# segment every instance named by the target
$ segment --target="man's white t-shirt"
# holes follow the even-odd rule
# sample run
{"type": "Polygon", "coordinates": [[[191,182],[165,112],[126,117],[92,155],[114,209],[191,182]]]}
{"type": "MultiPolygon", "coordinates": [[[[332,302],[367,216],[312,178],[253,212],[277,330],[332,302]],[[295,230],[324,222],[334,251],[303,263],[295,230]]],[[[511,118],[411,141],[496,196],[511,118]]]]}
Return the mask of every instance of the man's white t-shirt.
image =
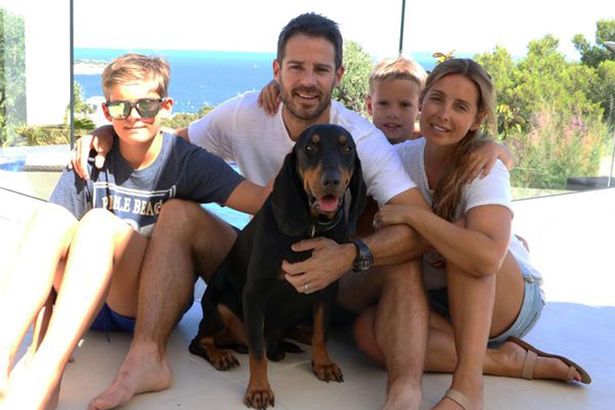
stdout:
{"type": "MultiPolygon", "coordinates": [[[[489,174],[483,178],[476,178],[464,187],[461,200],[456,210],[456,219],[463,217],[472,208],[484,205],[500,205],[509,209],[513,214],[509,171],[501,161],[497,160],[495,165],[489,174]]],[[[416,183],[427,203],[431,206],[433,202],[433,191],[429,186],[425,168],[424,158],[425,138],[421,138],[394,145],[411,179],[416,183]]],[[[523,270],[527,272],[541,284],[543,276],[529,264],[529,254],[515,235],[511,235],[509,250],[523,270]]],[[[437,269],[425,262],[429,257],[424,258],[423,269],[426,289],[434,289],[446,286],[446,272],[441,269],[437,269]]]]}
{"type": "MultiPolygon", "coordinates": [[[[282,105],[274,116],[267,115],[257,103],[258,92],[248,92],[221,104],[205,116],[190,124],[188,130],[190,141],[225,159],[235,161],[241,172],[249,181],[265,186],[279,171],[285,157],[291,150],[294,145],[287,131],[282,118],[282,105]]],[[[330,123],[342,126],[350,132],[356,144],[368,192],[382,205],[395,196],[416,186],[408,176],[397,154],[382,132],[367,120],[336,101],[332,101],[330,112],[330,123]]]]}

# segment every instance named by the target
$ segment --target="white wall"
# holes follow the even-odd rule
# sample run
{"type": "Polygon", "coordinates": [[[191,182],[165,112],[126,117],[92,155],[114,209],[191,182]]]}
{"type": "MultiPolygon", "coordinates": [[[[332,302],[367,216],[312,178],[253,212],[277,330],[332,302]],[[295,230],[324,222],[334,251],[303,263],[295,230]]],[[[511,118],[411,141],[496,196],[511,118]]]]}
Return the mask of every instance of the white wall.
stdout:
{"type": "Polygon", "coordinates": [[[69,0],[40,1],[36,0],[20,0],[19,8],[23,14],[25,22],[26,64],[26,99],[27,121],[28,125],[46,125],[63,123],[66,110],[70,100],[70,41],[69,0]]]}

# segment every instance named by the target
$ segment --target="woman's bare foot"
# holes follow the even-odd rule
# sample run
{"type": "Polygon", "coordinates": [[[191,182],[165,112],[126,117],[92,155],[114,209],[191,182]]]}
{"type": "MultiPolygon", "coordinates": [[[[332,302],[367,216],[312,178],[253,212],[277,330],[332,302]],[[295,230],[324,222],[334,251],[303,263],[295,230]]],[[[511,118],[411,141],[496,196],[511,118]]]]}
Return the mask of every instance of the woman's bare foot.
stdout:
{"type": "MultiPolygon", "coordinates": [[[[520,377],[525,363],[527,353],[527,349],[516,342],[512,341],[507,341],[497,349],[499,360],[503,365],[503,367],[509,369],[508,377],[520,377]]],[[[568,373],[571,367],[561,359],[556,357],[546,357],[539,354],[533,371],[533,379],[547,379],[564,381],[568,381],[568,373]]],[[[581,373],[578,370],[573,373],[573,380],[581,383],[582,377],[581,373]]]]}
{"type": "Polygon", "coordinates": [[[47,372],[40,372],[35,368],[25,367],[22,365],[12,373],[11,377],[4,400],[0,400],[0,410],[21,409],[44,410],[54,410],[58,407],[61,378],[48,375],[47,372]]]}
{"type": "Polygon", "coordinates": [[[469,382],[469,379],[465,379],[461,378],[462,383],[458,383],[454,380],[452,385],[443,398],[432,408],[439,410],[483,410],[483,390],[482,375],[478,384],[469,382]]]}
{"type": "Polygon", "coordinates": [[[101,410],[114,408],[127,402],[136,395],[142,393],[164,390],[171,386],[172,379],[172,375],[165,358],[159,358],[159,354],[157,348],[140,346],[130,351],[120,368],[115,379],[109,387],[101,394],[90,401],[88,408],[90,410],[101,410]]]}

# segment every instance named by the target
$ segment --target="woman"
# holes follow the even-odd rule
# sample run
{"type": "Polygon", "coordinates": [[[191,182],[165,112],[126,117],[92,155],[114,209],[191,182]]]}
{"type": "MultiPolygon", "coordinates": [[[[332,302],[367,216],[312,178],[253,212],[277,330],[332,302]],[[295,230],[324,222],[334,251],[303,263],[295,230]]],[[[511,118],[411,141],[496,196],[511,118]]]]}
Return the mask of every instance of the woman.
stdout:
{"type": "MultiPolygon", "coordinates": [[[[529,263],[527,251],[511,232],[512,211],[509,177],[507,168],[499,161],[489,175],[463,183],[470,152],[487,141],[479,130],[495,125],[495,94],[490,77],[479,64],[469,59],[453,59],[440,64],[430,73],[420,99],[420,128],[424,138],[399,144],[398,150],[408,172],[432,207],[434,213],[408,206],[387,205],[378,212],[374,221],[376,227],[404,223],[415,228],[435,249],[423,258],[425,285],[430,292],[431,305],[429,338],[425,366],[425,371],[454,373],[451,387],[435,408],[478,409],[483,407],[483,373],[516,377],[574,380],[589,384],[591,379],[585,371],[566,358],[543,353],[519,339],[533,327],[545,304],[540,286],[541,276],[529,263]]],[[[375,359],[380,360],[380,353],[375,342],[362,340],[359,347],[375,359]]],[[[355,329],[358,335],[371,325],[371,319],[364,315],[355,329]]]]}

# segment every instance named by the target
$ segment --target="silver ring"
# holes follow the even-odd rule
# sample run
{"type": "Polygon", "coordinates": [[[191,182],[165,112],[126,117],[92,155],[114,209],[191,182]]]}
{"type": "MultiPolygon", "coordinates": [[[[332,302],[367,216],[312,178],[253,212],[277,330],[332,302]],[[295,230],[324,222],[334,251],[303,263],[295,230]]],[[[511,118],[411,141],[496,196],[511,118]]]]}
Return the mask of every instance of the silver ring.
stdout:
{"type": "Polygon", "coordinates": [[[304,285],[304,289],[305,293],[309,293],[310,288],[309,283],[306,282],[304,285]]]}

